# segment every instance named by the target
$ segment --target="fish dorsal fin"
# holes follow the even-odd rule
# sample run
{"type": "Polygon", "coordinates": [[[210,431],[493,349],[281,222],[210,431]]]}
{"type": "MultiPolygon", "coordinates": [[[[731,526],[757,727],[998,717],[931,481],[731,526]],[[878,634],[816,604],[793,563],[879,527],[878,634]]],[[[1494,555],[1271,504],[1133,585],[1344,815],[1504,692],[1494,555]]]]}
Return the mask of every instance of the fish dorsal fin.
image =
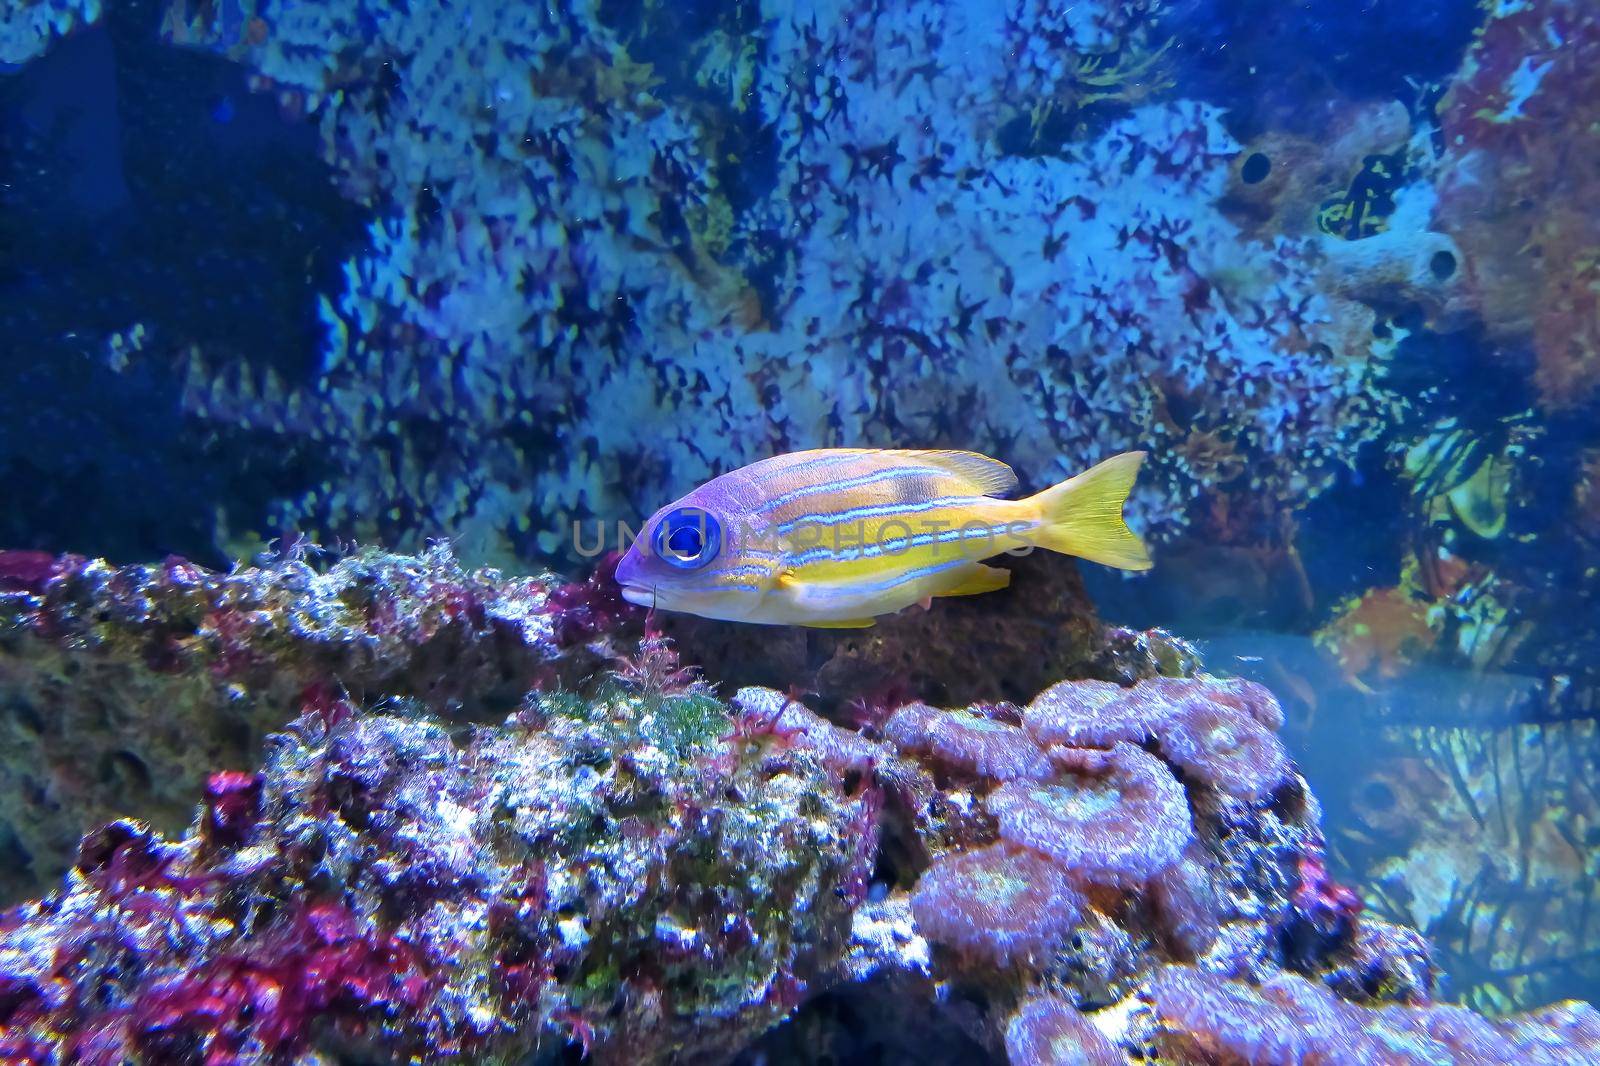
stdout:
{"type": "Polygon", "coordinates": [[[969,483],[974,490],[981,495],[996,496],[1012,492],[1018,487],[1018,480],[1012,468],[1005,463],[976,452],[953,450],[906,450],[900,453],[918,462],[938,467],[969,483]]]}

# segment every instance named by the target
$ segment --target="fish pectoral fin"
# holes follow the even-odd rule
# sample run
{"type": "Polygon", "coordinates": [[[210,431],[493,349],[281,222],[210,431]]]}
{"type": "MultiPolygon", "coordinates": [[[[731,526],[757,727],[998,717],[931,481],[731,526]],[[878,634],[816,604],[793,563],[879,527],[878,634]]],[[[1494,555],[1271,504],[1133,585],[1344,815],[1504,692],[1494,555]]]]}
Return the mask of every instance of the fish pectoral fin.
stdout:
{"type": "Polygon", "coordinates": [[[969,568],[960,569],[960,580],[950,588],[933,594],[939,597],[947,597],[976,595],[1000,590],[1008,587],[1010,583],[1011,573],[1006,569],[979,564],[974,564],[969,568]]]}
{"type": "Polygon", "coordinates": [[[822,621],[810,620],[798,624],[811,628],[832,629],[855,629],[866,628],[874,626],[876,620],[871,618],[822,621]]]}

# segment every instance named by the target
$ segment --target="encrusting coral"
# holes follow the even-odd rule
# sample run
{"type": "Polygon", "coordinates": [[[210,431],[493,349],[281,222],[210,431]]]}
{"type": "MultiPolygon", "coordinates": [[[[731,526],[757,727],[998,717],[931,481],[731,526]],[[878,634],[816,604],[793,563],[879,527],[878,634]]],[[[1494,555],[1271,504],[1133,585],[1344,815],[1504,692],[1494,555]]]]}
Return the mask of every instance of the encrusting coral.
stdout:
{"type": "MultiPolygon", "coordinates": [[[[1507,1061],[1569,1061],[1592,1052],[1597,1016],[1575,1003],[1493,1023],[1433,1001],[1438,976],[1420,937],[1373,917],[1326,872],[1317,806],[1273,735],[1282,713],[1263,687],[1192,673],[1154,677],[1134,644],[1127,688],[1092,679],[1053,686],[1024,708],[1002,703],[943,710],[913,700],[843,727],[771,688],[745,688],[722,700],[662,637],[611,611],[602,581],[557,587],[461,572],[445,553],[419,558],[359,554],[323,570],[289,559],[263,570],[212,576],[177,563],[136,573],[69,558],[4,557],[9,670],[54,663],[51,692],[69,707],[91,686],[109,709],[146,691],[109,668],[130,647],[205,692],[220,665],[272,733],[258,770],[238,761],[186,786],[200,805],[187,831],[164,833],[124,816],[86,834],[56,892],[0,913],[0,1050],[8,1061],[196,1061],[558,1059],[568,1045],[600,1062],[721,1061],[758,1050],[842,997],[855,1003],[854,1032],[895,1024],[903,1008],[932,1012],[993,1060],[1121,1062],[1159,1050],[1175,1063],[1293,1053],[1302,1032],[1356,1048],[1491,1047],[1507,1061]],[[260,680],[319,662],[359,680],[330,704],[305,705],[294,685],[260,680]],[[46,621],[101,649],[98,669],[68,669],[46,621]],[[224,601],[252,612],[248,624],[195,627],[224,601]],[[1095,736],[1064,720],[1098,705],[1116,727],[1095,736]],[[174,584],[192,611],[179,626],[174,584]],[[451,627],[470,617],[472,639],[451,627]]],[[[42,733],[40,761],[67,755],[67,739],[42,733]]]]}

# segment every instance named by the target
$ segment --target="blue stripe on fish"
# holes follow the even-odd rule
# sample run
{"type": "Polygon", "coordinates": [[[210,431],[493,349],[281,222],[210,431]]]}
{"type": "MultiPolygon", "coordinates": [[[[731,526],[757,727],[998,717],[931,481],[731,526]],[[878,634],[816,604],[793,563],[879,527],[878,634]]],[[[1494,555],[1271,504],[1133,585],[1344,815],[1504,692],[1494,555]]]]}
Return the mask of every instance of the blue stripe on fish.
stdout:
{"type": "Polygon", "coordinates": [[[858,487],[907,477],[950,476],[948,471],[933,467],[904,467],[877,471],[873,473],[843,480],[807,486],[773,497],[762,504],[761,513],[768,515],[785,504],[810,496],[858,487]]]}
{"type": "MultiPolygon", "coordinates": [[[[1008,525],[987,525],[980,528],[947,530],[932,534],[918,534],[908,537],[894,537],[875,545],[837,545],[833,548],[819,547],[808,548],[790,559],[791,565],[800,566],[810,562],[838,560],[843,561],[876,557],[891,551],[895,554],[936,543],[973,539],[996,539],[1012,531],[1008,525]]],[[[964,556],[954,561],[969,561],[964,556]]]]}
{"type": "Polygon", "coordinates": [[[861,506],[834,513],[807,515],[775,526],[775,532],[783,536],[804,525],[830,526],[857,519],[919,513],[950,505],[993,504],[993,500],[987,497],[960,495],[939,497],[918,503],[892,503],[861,506]]]}
{"type": "Polygon", "coordinates": [[[864,458],[864,453],[857,451],[848,451],[842,454],[835,452],[821,455],[793,464],[778,463],[766,470],[760,471],[751,480],[759,485],[764,484],[778,478],[803,472],[808,474],[816,471],[860,461],[864,458]]]}

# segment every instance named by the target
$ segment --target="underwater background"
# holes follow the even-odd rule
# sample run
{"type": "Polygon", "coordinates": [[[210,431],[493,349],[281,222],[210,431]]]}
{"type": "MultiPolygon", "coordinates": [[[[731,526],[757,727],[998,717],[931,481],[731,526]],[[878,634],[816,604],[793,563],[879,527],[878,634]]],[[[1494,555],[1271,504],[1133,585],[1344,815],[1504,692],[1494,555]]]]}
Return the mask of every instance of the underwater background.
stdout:
{"type": "MultiPolygon", "coordinates": [[[[1029,700],[1053,680],[1208,671],[1264,684],[1282,708],[1281,742],[1321,806],[1317,860],[1369,918],[1421,933],[1442,980],[1429,996],[1497,1016],[1567,999],[1600,1000],[1600,795],[1600,9],[1584,0],[1135,0],[384,2],[377,0],[0,0],[0,591],[49,653],[7,641],[1,680],[0,904],[48,892],[93,824],[129,814],[181,836],[212,768],[254,766],[292,712],[436,697],[465,721],[498,721],[548,663],[453,679],[438,648],[356,695],[351,678],[413,638],[404,609],[390,632],[364,620],[362,661],[279,690],[238,679],[355,602],[344,591],[283,578],[285,565],[416,596],[429,581],[450,589],[446,621],[549,611],[562,649],[640,624],[593,579],[596,532],[641,520],[712,476],[783,451],[838,445],[975,449],[1010,463],[1031,492],[1130,448],[1151,453],[1127,512],[1157,561],[1147,576],[1085,566],[1042,571],[981,617],[941,604],[867,669],[826,641],[682,623],[668,634],[726,699],[740,683],[815,692],[824,710],[918,696],[945,706],[1029,700]],[[140,662],[139,712],[97,709],[56,737],[48,723],[75,695],[70,649],[95,625],[126,626],[140,662]],[[227,595],[189,622],[176,587],[258,563],[262,602],[320,604],[269,637],[226,628],[227,595]],[[172,707],[205,716],[225,702],[230,725],[188,755],[127,741],[172,707]],[[160,688],[149,678],[184,675],[141,635],[172,625],[223,637],[190,688],[160,688]],[[1088,669],[1087,603],[1098,620],[1145,641],[1139,667],[1088,669]],[[534,608],[465,575],[480,567],[543,578],[534,608]],[[139,599],[136,615],[93,616],[100,595],[139,599]]],[[[612,1061],[646,1061],[575,998],[539,1017],[612,1061]]],[[[744,1047],[682,1038],[671,1054],[706,1062],[744,1047]]],[[[646,630],[642,666],[654,699],[668,675],[646,630]]],[[[836,800],[841,820],[867,817],[853,783],[836,800]]],[[[780,1039],[748,1061],[808,1061],[780,1039]]],[[[20,993],[0,976],[0,1031],[20,993]]],[[[807,999],[791,988],[763,1027],[807,999]]],[[[269,1060],[292,1040],[235,1051],[269,1060]]]]}

